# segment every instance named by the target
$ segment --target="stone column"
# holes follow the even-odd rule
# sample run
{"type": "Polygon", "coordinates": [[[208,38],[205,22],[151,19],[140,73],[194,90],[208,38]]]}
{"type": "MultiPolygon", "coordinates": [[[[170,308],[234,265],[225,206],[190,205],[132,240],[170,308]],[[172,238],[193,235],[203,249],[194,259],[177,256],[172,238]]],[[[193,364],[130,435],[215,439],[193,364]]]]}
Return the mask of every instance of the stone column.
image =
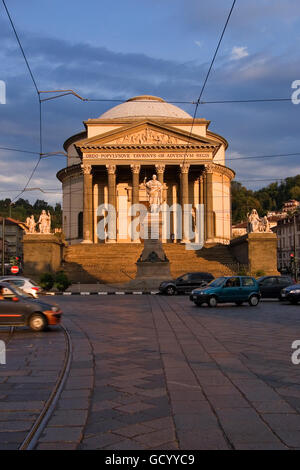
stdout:
{"type": "Polygon", "coordinates": [[[212,165],[206,165],[205,170],[205,217],[206,237],[206,241],[211,241],[214,237],[214,223],[213,200],[213,170],[212,165]]]}
{"type": "Polygon", "coordinates": [[[136,164],[132,164],[131,166],[132,176],[132,204],[138,204],[139,202],[139,178],[140,170],[141,166],[136,164]]]}
{"type": "Polygon", "coordinates": [[[199,202],[200,204],[204,204],[204,182],[203,175],[200,175],[199,180],[199,202]]]}
{"type": "MultiPolygon", "coordinates": [[[[140,203],[139,202],[139,178],[141,166],[137,164],[133,164],[131,165],[132,177],[132,205],[140,203]]],[[[140,243],[140,239],[138,238],[136,233],[131,233],[131,238],[132,242],[136,243],[140,243]]],[[[135,216],[131,216],[131,222],[134,220],[135,216]]]]}
{"type": "Polygon", "coordinates": [[[189,243],[188,225],[187,222],[185,224],[185,220],[188,221],[188,215],[190,211],[187,206],[189,202],[189,190],[188,177],[190,164],[184,163],[180,165],[181,169],[181,187],[182,185],[181,194],[182,217],[182,238],[181,243],[189,243]]]}
{"type": "Polygon", "coordinates": [[[108,217],[108,236],[107,243],[115,243],[116,241],[116,184],[116,165],[110,164],[106,166],[108,174],[108,204],[115,209],[115,213],[111,213],[109,210],[108,217]]]}
{"type": "MultiPolygon", "coordinates": [[[[164,177],[165,165],[160,163],[155,165],[156,172],[158,177],[158,181],[162,184],[161,201],[161,204],[163,205],[166,199],[166,192],[164,182],[164,177]]],[[[159,239],[164,243],[166,242],[165,235],[163,235],[164,230],[163,229],[163,225],[165,228],[165,221],[166,217],[165,210],[164,206],[162,206],[161,205],[161,210],[159,216],[159,239]]]]}
{"type": "Polygon", "coordinates": [[[165,165],[163,164],[156,164],[155,166],[158,177],[158,180],[163,186],[164,182],[164,177],[165,165]]]}
{"type": "Polygon", "coordinates": [[[92,243],[93,235],[93,194],[92,181],[93,177],[91,172],[92,170],[92,166],[87,164],[82,165],[84,179],[83,177],[83,239],[82,243],[92,243]]]}

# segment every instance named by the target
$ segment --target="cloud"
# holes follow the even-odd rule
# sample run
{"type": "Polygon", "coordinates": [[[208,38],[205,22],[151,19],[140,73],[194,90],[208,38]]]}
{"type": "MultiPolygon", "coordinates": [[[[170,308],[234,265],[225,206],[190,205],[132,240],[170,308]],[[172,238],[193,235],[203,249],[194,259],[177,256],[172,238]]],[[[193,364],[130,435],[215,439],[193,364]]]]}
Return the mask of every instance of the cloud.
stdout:
{"type": "Polygon", "coordinates": [[[200,49],[203,45],[203,41],[195,40],[194,42],[200,49]]]}
{"type": "Polygon", "coordinates": [[[239,60],[245,57],[249,56],[249,54],[247,50],[247,47],[242,47],[234,46],[232,49],[231,53],[230,60],[239,60]]]}

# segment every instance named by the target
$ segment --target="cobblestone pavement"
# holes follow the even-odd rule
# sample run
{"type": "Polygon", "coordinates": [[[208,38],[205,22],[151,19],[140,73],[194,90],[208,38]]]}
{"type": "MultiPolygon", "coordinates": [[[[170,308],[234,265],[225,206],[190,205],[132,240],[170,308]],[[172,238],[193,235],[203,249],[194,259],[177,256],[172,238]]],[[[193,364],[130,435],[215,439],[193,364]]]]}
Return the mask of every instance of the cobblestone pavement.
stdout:
{"type": "MultiPolygon", "coordinates": [[[[300,367],[291,363],[291,343],[300,337],[300,307],[276,302],[263,302],[257,307],[225,305],[214,308],[196,308],[186,297],[138,296],[115,296],[58,298],[65,313],[64,322],[71,334],[74,352],[70,374],[56,409],[38,443],[38,449],[217,449],[300,449],[300,367]]],[[[0,436],[0,441],[7,446],[16,441],[16,432],[23,435],[27,428],[21,428],[33,417],[35,405],[46,398],[46,392],[58,369],[52,370],[50,364],[58,364],[63,348],[63,334],[57,328],[50,333],[37,334],[21,331],[11,342],[13,350],[8,352],[7,375],[0,365],[0,381],[4,382],[5,396],[1,385],[0,426],[5,423],[0,436]],[[31,343],[35,349],[33,356],[24,351],[31,343]],[[33,389],[31,378],[35,379],[38,374],[39,385],[33,389]],[[43,360],[48,368],[34,370],[33,365],[41,367],[43,360]],[[35,362],[29,363],[28,358],[35,356],[35,362]],[[45,353],[38,358],[38,350],[45,353]],[[23,408],[17,408],[22,400],[23,408]],[[14,371],[24,375],[14,375],[14,371]]]]}
{"type": "Polygon", "coordinates": [[[56,328],[46,333],[33,333],[29,329],[21,328],[16,329],[11,338],[8,332],[9,328],[0,328],[0,339],[6,343],[6,365],[0,364],[0,450],[13,449],[18,449],[40,413],[54,386],[64,359],[65,351],[65,341],[63,331],[56,328]]]}

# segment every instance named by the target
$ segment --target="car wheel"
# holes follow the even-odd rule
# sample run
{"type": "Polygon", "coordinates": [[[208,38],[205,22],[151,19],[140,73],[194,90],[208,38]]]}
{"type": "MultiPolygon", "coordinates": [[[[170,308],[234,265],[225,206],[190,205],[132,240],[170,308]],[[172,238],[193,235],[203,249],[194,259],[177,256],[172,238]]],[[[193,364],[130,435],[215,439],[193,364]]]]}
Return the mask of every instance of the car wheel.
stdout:
{"type": "Polygon", "coordinates": [[[167,295],[175,295],[176,291],[176,289],[172,286],[168,286],[170,287],[167,287],[166,291],[167,295]]]}
{"type": "Polygon", "coordinates": [[[196,301],[195,304],[197,307],[201,307],[202,303],[203,302],[196,301]]]}
{"type": "Polygon", "coordinates": [[[237,306],[240,306],[244,303],[241,301],[237,301],[235,302],[237,306]]]}
{"type": "Polygon", "coordinates": [[[257,295],[253,295],[249,298],[249,302],[248,300],[250,306],[257,306],[259,302],[259,297],[257,295]]]}
{"type": "Polygon", "coordinates": [[[41,331],[45,330],[47,326],[47,321],[43,314],[36,313],[31,316],[29,320],[29,327],[34,331],[41,331]]]}
{"type": "Polygon", "coordinates": [[[290,302],[293,306],[294,305],[298,304],[298,301],[296,300],[290,300],[290,302]]]}
{"type": "Polygon", "coordinates": [[[210,307],[216,307],[218,302],[217,303],[217,298],[215,296],[211,296],[208,301],[209,308],[210,307]]]}

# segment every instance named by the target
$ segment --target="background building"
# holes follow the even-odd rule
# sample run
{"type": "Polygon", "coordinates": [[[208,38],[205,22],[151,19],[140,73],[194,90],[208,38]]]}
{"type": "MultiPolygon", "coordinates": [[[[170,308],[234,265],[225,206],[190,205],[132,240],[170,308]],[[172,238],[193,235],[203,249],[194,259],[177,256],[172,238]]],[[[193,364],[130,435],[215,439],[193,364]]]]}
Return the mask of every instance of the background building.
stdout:
{"type": "Polygon", "coordinates": [[[300,255],[300,213],[296,212],[294,215],[285,217],[279,220],[275,232],[277,234],[278,244],[278,269],[281,271],[287,271],[291,272],[295,270],[295,265],[299,265],[300,255]]]}
{"type": "MultiPolygon", "coordinates": [[[[5,218],[5,231],[4,235],[5,243],[5,262],[9,262],[10,259],[17,257],[21,259],[23,258],[23,241],[24,227],[24,223],[14,219],[10,218],[5,218]]],[[[3,219],[4,218],[0,217],[0,227],[1,249],[1,261],[2,259],[2,249],[3,227],[3,219]]]]}

